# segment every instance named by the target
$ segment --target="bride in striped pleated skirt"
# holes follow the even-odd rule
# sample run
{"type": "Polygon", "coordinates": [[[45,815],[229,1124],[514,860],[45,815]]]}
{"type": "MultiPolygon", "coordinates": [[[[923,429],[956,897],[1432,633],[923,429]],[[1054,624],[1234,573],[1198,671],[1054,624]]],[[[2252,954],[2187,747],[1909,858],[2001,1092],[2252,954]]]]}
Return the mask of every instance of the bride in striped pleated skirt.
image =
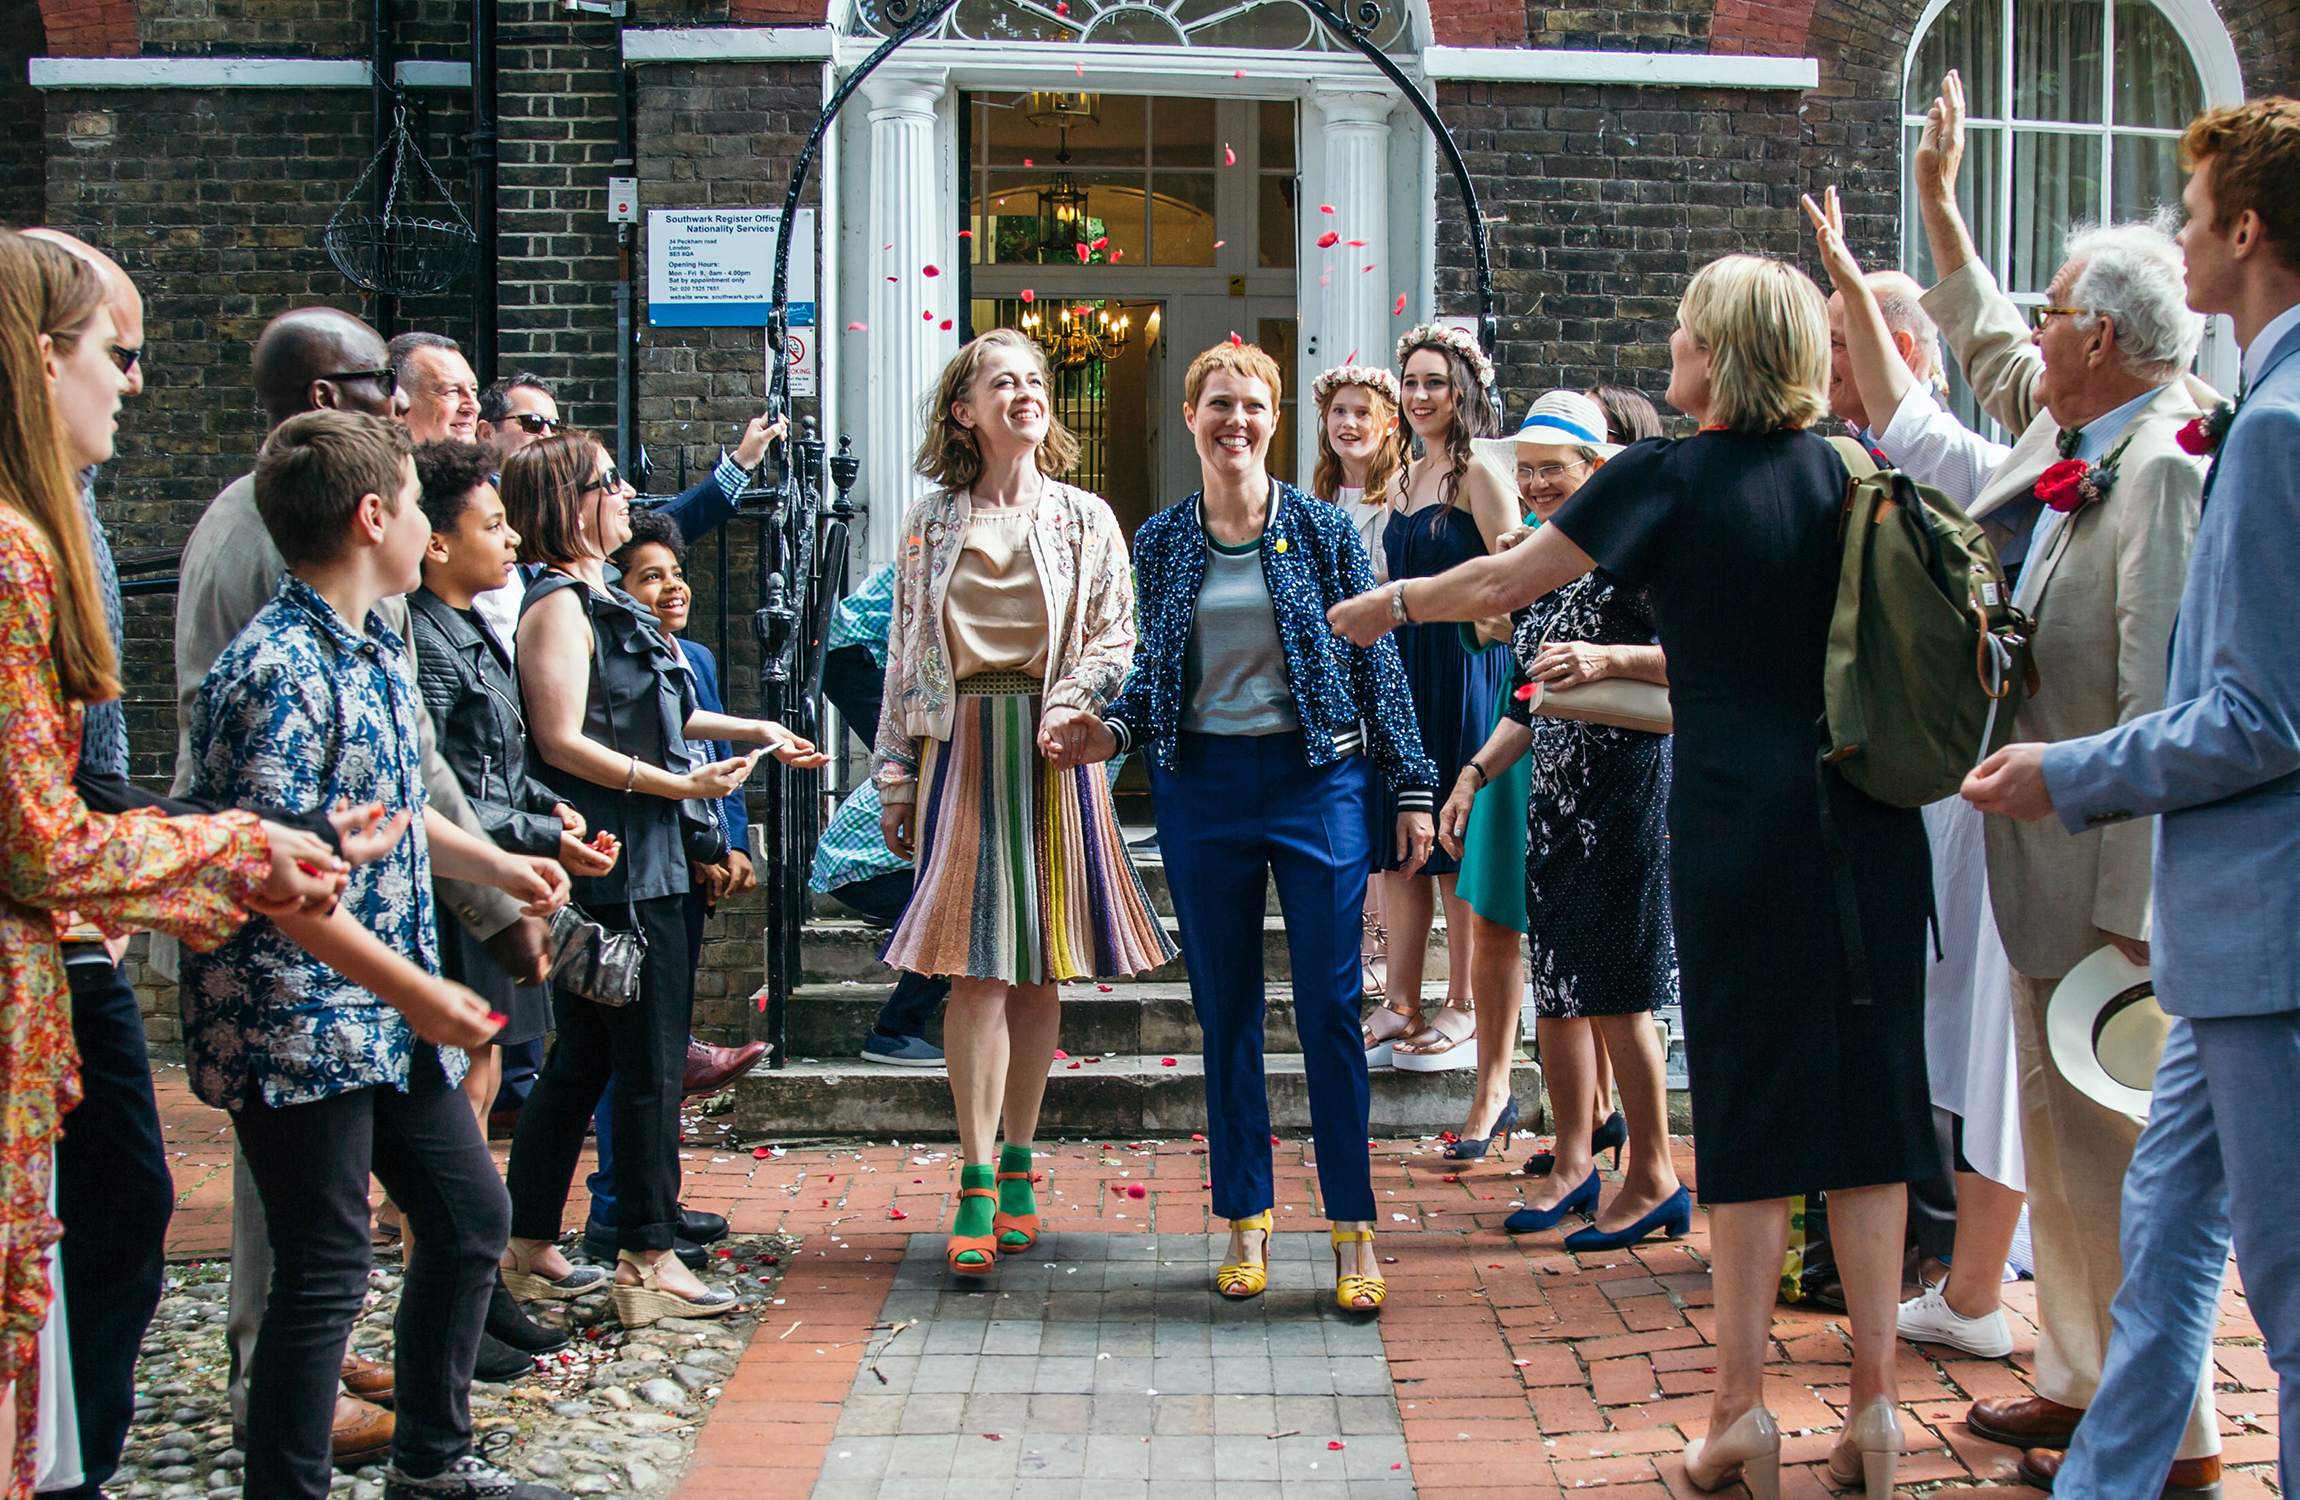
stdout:
{"type": "Polygon", "coordinates": [[[952,979],[944,1039],[962,1146],[961,1200],[946,1260],[958,1274],[987,1275],[999,1254],[1029,1250],[1039,1234],[1030,1147],[1060,1028],[1057,984],[1070,979],[1143,973],[1174,955],[1129,859],[1100,765],[1056,770],[1045,754],[1080,744],[1086,727],[1122,686],[1135,648],[1132,580],[1124,537],[1104,500],[1053,478],[1076,462],[1077,442],[1052,415],[1046,366],[1035,342],[1012,330],[995,330],[965,345],[945,369],[927,412],[916,469],[940,488],[907,512],[888,640],[885,697],[872,770],[886,808],[881,822],[890,848],[917,861],[915,892],[884,956],[891,966],[952,979]],[[994,1168],[989,1154],[1003,1119],[1005,1141],[994,1168]]]}

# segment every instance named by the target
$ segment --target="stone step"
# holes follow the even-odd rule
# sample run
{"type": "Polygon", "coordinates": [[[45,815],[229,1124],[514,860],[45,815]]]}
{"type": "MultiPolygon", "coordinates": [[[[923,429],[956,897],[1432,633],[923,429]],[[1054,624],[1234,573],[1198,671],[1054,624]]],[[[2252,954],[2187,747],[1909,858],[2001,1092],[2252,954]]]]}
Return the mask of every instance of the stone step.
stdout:
{"type": "MultiPolygon", "coordinates": [[[[892,972],[877,960],[877,950],[885,940],[885,932],[850,916],[812,918],[803,928],[801,982],[807,984],[853,979],[892,983],[892,972]]],[[[1291,958],[1281,917],[1264,915],[1263,960],[1265,976],[1275,981],[1290,978],[1291,958]]],[[[1446,940],[1442,922],[1432,934],[1425,972],[1443,975],[1447,964],[1446,940]]],[[[1177,982],[1185,979],[1187,972],[1179,952],[1172,961],[1146,974],[1134,976],[1137,981],[1177,982]]],[[[1178,938],[1178,922],[1169,914],[1160,919],[1170,939],[1178,938]]]]}
{"type": "MultiPolygon", "coordinates": [[[[795,1061],[782,1070],[757,1069],[737,1082],[727,1121],[745,1139],[780,1136],[947,1137],[955,1130],[949,1081],[941,1069],[909,1069],[844,1060],[795,1061]]],[[[1106,1055],[1092,1065],[1079,1058],[1054,1063],[1039,1123],[1039,1136],[1106,1135],[1121,1139],[1200,1132],[1206,1128],[1202,1062],[1196,1053],[1106,1055]]],[[[1385,1069],[1372,1072],[1369,1129],[1377,1136],[1424,1135],[1459,1128],[1475,1082],[1471,1069],[1427,1075],[1385,1069]]],[[[1304,1064],[1300,1054],[1270,1053],[1264,1059],[1273,1130],[1288,1133],[1305,1131],[1311,1126],[1304,1064]]],[[[1513,1089],[1524,1108],[1543,1098],[1540,1068],[1521,1056],[1513,1070],[1513,1089]]]]}
{"type": "MultiPolygon", "coordinates": [[[[1186,982],[1118,983],[1106,988],[1090,981],[1062,988],[1061,1047],[1078,1056],[1146,1053],[1162,1055],[1200,1051],[1202,1040],[1186,982]]],[[[804,985],[793,998],[785,1018],[792,1057],[842,1058],[856,1056],[893,985],[847,981],[804,985]]],[[[1265,1048],[1275,1052],[1299,1051],[1289,983],[1271,983],[1266,986],[1265,1048]]],[[[1443,983],[1425,987],[1426,1005],[1435,1006],[1443,1001],[1443,983]]],[[[928,1040],[942,1045],[940,1015],[929,1027],[928,1040]]]]}

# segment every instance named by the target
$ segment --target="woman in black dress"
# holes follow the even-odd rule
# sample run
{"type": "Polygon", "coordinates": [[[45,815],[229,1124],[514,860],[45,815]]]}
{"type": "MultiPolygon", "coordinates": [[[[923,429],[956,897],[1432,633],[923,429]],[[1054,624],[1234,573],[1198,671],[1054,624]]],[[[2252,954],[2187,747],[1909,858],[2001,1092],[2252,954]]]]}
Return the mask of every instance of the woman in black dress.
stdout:
{"type": "Polygon", "coordinates": [[[1907,1182],[1940,1172],[1923,1058],[1923,931],[1929,903],[1929,858],[1919,813],[1871,800],[1829,771],[1823,783],[1852,871],[1874,1000],[1853,1005],[1814,783],[1824,661],[1839,569],[1838,519],[1847,477],[1832,448],[1803,429],[1823,414],[1828,354],[1825,302],[1801,271],[1763,257],[1729,256],[1702,269],[1688,288],[1673,335],[1669,402],[1702,425],[1693,438],[1638,443],[1607,465],[1542,530],[1510,552],[1359,597],[1330,611],[1335,629],[1363,643],[1403,620],[1477,619],[1520,607],[1598,566],[1618,586],[1648,589],[1668,662],[1676,736],[1669,813],[1672,895],[1694,1095],[1698,1187],[1710,1214],[1719,1364],[1707,1438],[1687,1446],[1686,1472],[1704,1490],[1743,1476],[1761,1500],[1778,1492],[1779,1432],[1761,1403],[1761,1375],[1793,1194],[1827,1189],[1853,1328],[1852,1417],[1830,1458],[1833,1471],[1887,1484],[1903,1440],[1895,1414],[1895,1320],[1907,1182]]]}

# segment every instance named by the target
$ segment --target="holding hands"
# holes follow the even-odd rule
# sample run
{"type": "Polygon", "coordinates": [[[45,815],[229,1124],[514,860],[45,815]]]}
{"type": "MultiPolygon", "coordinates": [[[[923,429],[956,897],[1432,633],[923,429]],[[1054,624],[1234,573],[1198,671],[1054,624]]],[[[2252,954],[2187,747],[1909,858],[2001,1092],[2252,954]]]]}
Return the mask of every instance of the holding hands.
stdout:
{"type": "Polygon", "coordinates": [[[271,869],[259,895],[246,902],[249,908],[271,918],[296,913],[323,914],[332,910],[345,884],[349,868],[321,839],[303,830],[265,821],[260,825],[267,839],[271,869]]]}
{"type": "Polygon", "coordinates": [[[1107,761],[1116,754],[1116,736],[1100,718],[1086,710],[1070,707],[1052,707],[1043,714],[1037,740],[1040,753],[1058,770],[1107,761]]]}

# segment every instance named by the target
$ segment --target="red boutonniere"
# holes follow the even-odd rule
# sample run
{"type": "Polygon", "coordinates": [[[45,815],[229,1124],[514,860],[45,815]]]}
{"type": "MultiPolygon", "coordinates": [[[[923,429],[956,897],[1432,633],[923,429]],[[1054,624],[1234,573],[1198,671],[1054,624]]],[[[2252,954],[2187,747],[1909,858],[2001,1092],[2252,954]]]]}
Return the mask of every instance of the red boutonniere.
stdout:
{"type": "Polygon", "coordinates": [[[2104,499],[2116,482],[2119,462],[2132,439],[2128,437],[2097,466],[2071,457],[2048,466],[2035,483],[2032,491],[2040,501],[2053,510],[2066,514],[2104,499]]]}
{"type": "Polygon", "coordinates": [[[2176,441],[2183,451],[2196,456],[2205,456],[2215,453],[2232,425],[2234,410],[2228,403],[2219,403],[2205,415],[2188,423],[2176,433],[2176,441]]]}

